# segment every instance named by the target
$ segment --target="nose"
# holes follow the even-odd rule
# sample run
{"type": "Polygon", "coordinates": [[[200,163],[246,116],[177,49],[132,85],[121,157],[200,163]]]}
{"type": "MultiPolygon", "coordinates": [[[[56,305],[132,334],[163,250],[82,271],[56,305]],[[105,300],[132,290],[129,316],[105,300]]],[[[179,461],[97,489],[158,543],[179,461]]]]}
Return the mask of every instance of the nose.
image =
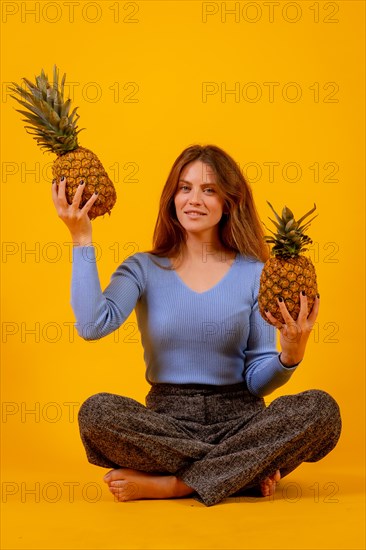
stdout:
{"type": "Polygon", "coordinates": [[[196,204],[201,202],[201,200],[199,196],[200,192],[200,190],[192,190],[192,195],[189,200],[189,203],[192,204],[196,204]]]}

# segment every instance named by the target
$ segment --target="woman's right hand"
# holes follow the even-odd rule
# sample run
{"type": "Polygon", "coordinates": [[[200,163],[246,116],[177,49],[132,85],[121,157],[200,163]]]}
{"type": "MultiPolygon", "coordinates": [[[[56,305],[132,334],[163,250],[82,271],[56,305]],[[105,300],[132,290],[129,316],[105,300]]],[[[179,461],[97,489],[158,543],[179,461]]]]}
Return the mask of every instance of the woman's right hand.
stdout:
{"type": "Polygon", "coordinates": [[[57,189],[56,180],[53,180],[52,189],[52,198],[58,215],[68,228],[71,234],[74,245],[81,246],[90,245],[92,242],[92,225],[89,217],[88,212],[98,197],[97,194],[93,194],[81,209],[79,207],[85,184],[79,184],[72,201],[71,205],[67,202],[65,193],[66,183],[66,178],[61,178],[57,189]]]}

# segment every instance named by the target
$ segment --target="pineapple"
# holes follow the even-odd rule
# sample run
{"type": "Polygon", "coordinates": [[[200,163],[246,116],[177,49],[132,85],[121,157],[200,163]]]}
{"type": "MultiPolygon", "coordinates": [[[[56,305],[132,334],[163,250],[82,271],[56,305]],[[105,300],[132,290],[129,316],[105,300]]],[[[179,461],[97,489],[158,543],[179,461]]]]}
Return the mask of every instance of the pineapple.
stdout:
{"type": "Polygon", "coordinates": [[[284,206],[281,218],[275,211],[271,204],[267,201],[275,215],[276,221],[269,218],[277,228],[276,233],[267,228],[274,236],[266,236],[265,241],[274,245],[271,251],[272,257],[264,264],[260,279],[260,287],[258,296],[259,310],[262,317],[269,323],[264,311],[267,310],[278,320],[282,323],[284,322],[276,298],[282,297],[291,316],[296,320],[300,310],[300,298],[299,293],[304,290],[307,297],[309,314],[314,302],[317,292],[317,283],[315,269],[310,259],[301,254],[307,250],[306,245],[313,242],[305,233],[311,222],[316,216],[301,226],[301,222],[315,210],[317,205],[297,221],[290,209],[284,206]]]}
{"type": "Polygon", "coordinates": [[[97,191],[98,197],[88,213],[91,220],[110,212],[116,201],[116,191],[114,186],[98,158],[92,151],[78,145],[78,133],[82,130],[77,130],[76,123],[80,115],[76,114],[77,107],[70,113],[71,98],[64,101],[64,93],[65,73],[59,86],[59,73],[55,64],[53,74],[53,86],[49,82],[42,68],[40,76],[36,77],[35,85],[24,77],[23,79],[28,89],[27,91],[13,81],[11,90],[20,97],[10,96],[28,110],[16,110],[27,118],[22,120],[31,126],[25,126],[27,132],[34,135],[40,147],[57,155],[52,168],[57,187],[62,176],[66,176],[66,198],[70,205],[81,179],[85,182],[80,208],[82,208],[89,198],[97,191]]]}

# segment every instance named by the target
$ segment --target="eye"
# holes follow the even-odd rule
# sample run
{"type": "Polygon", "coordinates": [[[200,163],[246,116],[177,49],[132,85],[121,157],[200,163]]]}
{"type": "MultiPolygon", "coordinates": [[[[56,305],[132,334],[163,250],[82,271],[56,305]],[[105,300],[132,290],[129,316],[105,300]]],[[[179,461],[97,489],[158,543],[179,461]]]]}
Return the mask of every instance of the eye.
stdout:
{"type": "MultiPolygon", "coordinates": [[[[184,191],[185,189],[190,190],[190,187],[187,185],[181,185],[179,188],[179,189],[184,191]]],[[[208,191],[211,195],[211,193],[215,193],[215,189],[207,187],[203,190],[206,191],[208,191]]]]}

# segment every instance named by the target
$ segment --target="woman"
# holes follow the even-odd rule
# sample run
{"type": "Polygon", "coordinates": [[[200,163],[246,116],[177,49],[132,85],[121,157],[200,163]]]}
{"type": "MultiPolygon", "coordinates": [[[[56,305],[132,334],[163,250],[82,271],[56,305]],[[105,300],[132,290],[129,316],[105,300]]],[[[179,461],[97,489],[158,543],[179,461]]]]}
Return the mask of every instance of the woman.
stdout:
{"type": "Polygon", "coordinates": [[[333,449],[340,435],[341,421],[337,403],[324,391],[310,390],[294,395],[278,397],[266,408],[263,397],[288,381],[304,357],[306,344],[319,309],[319,295],[307,316],[307,298],[300,293],[301,309],[297,321],[292,320],[283,301],[278,303],[286,323],[281,324],[268,312],[269,325],[259,316],[257,299],[260,274],[268,253],[250,189],[234,160],[219,147],[194,145],[184,150],[175,161],[162,192],[151,251],[134,253],[118,267],[104,292],[100,289],[88,212],[96,199],[96,194],[79,210],[83,187],[81,182],[70,206],[65,199],[65,178],[53,187],[53,200],[59,216],[69,228],[73,241],[72,303],[80,336],[86,339],[100,338],[118,329],[135,308],[143,347],[147,381],[151,384],[145,406],[128,397],[104,393],[86,399],[79,412],[80,433],[89,462],[112,470],[103,478],[118,501],[191,496],[209,506],[243,490],[258,489],[264,497],[274,493],[276,482],[303,462],[318,461],[333,449]],[[276,327],[280,330],[281,353],[276,350],[276,327]]]}

